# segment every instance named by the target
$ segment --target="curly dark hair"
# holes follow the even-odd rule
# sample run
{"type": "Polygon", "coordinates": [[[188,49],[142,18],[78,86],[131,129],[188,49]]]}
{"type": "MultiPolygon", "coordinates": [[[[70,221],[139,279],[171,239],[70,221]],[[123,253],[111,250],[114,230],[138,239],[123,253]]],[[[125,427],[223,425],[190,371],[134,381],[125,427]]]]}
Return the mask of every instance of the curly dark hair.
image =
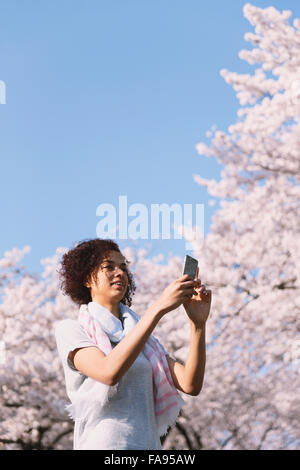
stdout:
{"type": "MultiPolygon", "coordinates": [[[[109,251],[116,251],[122,253],[117,243],[110,239],[86,239],[73,245],[75,246],[62,256],[61,266],[58,271],[61,282],[60,287],[63,293],[69,296],[78,305],[87,304],[92,301],[89,288],[84,284],[93,278],[95,279],[98,268],[109,251]]],[[[128,286],[125,294],[121,301],[124,304],[130,307],[132,302],[132,297],[136,289],[136,286],[132,274],[127,267],[126,272],[128,276],[128,286]]],[[[131,263],[125,258],[127,263],[131,263]]]]}

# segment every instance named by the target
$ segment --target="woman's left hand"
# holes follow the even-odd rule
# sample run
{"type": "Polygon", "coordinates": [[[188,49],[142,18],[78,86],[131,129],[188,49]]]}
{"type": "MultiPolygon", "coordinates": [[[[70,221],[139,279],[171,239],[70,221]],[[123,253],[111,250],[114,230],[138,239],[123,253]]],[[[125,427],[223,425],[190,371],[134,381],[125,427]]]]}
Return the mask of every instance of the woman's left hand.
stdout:
{"type": "Polygon", "coordinates": [[[182,304],[185,309],[187,314],[192,322],[198,327],[203,327],[209,315],[211,304],[212,294],[211,290],[206,290],[205,285],[201,285],[201,281],[198,277],[199,272],[199,268],[197,268],[196,279],[199,283],[194,288],[197,294],[195,294],[189,299],[182,304]]]}

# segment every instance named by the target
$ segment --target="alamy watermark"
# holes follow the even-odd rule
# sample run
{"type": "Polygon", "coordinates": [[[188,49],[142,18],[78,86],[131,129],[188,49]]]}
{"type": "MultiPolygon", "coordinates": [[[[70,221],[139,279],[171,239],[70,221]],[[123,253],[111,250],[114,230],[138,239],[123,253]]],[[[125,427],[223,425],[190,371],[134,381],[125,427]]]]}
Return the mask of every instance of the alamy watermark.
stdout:
{"type": "Polygon", "coordinates": [[[150,212],[145,204],[139,203],[132,204],[128,207],[126,195],[120,195],[119,200],[118,212],[114,205],[109,203],[103,203],[99,204],[96,210],[96,215],[103,218],[97,223],[96,230],[98,238],[127,239],[157,239],[183,239],[183,235],[186,240],[185,250],[192,250],[191,241],[203,241],[204,237],[204,204],[196,204],[193,208],[193,204],[185,204],[173,203],[171,206],[165,203],[157,204],[151,204],[150,212]],[[171,223],[171,213],[173,214],[174,224],[171,223]],[[127,217],[134,217],[134,219],[129,221],[127,217]],[[193,210],[195,223],[193,226],[193,210]],[[160,227],[160,215],[162,220],[162,224],[160,227]],[[170,227],[174,228],[173,233],[170,227]]]}
{"type": "Polygon", "coordinates": [[[4,81],[0,80],[0,104],[6,104],[6,85],[4,81]]]}

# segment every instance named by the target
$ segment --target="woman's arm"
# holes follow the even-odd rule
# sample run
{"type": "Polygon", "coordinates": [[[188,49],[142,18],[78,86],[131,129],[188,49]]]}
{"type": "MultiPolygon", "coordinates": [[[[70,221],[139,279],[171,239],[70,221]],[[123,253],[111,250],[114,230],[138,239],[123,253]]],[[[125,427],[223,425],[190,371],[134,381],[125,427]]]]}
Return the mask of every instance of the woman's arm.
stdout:
{"type": "Polygon", "coordinates": [[[199,395],[202,388],[204,376],[206,359],[205,340],[205,324],[201,327],[198,328],[192,321],[190,324],[190,347],[188,357],[185,365],[183,365],[169,356],[166,356],[174,384],[178,390],[190,395],[195,396],[199,395]]]}
{"type": "Polygon", "coordinates": [[[179,306],[187,297],[192,295],[194,291],[194,282],[189,280],[187,274],[170,284],[163,292],[161,296],[152,304],[144,315],[140,319],[131,331],[116,345],[110,353],[106,356],[100,350],[93,347],[82,348],[74,352],[73,361],[76,368],[84,374],[94,379],[114,386],[128,370],[143,349],[152,332],[161,318],[168,312],[173,310],[179,306]]]}
{"type": "Polygon", "coordinates": [[[188,357],[185,366],[175,361],[169,360],[169,365],[175,385],[178,389],[191,395],[198,395],[202,388],[204,376],[206,359],[205,340],[205,325],[209,315],[211,306],[212,296],[211,290],[206,290],[204,285],[201,284],[201,280],[198,278],[199,268],[197,268],[196,279],[197,287],[195,287],[196,293],[190,299],[182,303],[190,320],[190,347],[188,357]]]}
{"type": "Polygon", "coordinates": [[[121,340],[107,356],[100,350],[96,347],[86,347],[78,349],[68,355],[77,369],[85,375],[108,385],[115,385],[120,379],[124,375],[140,353],[144,347],[147,340],[163,314],[154,303],[147,311],[132,330],[121,340]]]}

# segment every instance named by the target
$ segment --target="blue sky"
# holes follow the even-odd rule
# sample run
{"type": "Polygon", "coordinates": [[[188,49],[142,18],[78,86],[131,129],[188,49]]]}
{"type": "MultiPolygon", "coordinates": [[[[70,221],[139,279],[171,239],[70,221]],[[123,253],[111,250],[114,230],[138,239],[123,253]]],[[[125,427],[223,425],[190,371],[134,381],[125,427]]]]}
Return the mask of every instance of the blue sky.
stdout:
{"type": "MultiPolygon", "coordinates": [[[[41,272],[40,259],[53,255],[57,246],[71,247],[75,241],[96,237],[97,222],[96,209],[101,203],[110,203],[118,209],[118,196],[126,194],[128,204],[141,203],[150,208],[150,204],[204,204],[205,234],[209,231],[211,216],[217,208],[208,205],[209,195],[193,179],[193,174],[219,179],[221,168],[216,161],[199,156],[195,147],[198,142],[209,142],[205,134],[214,124],[224,132],[235,120],[239,104],[232,88],[225,83],[219,72],[222,68],[241,73],[254,73],[254,68],[238,58],[238,51],[252,48],[244,39],[244,34],[254,29],[243,16],[244,0],[190,0],[186,1],[170,0],[47,0],[6,0],[0,2],[0,79],[6,83],[6,105],[0,105],[0,152],[2,176],[0,189],[1,233],[0,257],[9,249],[31,245],[32,250],[23,260],[30,272],[41,272]]],[[[169,252],[183,257],[185,253],[185,240],[139,240],[132,242],[116,238],[120,246],[152,246],[152,255],[162,253],[167,257],[169,252]]],[[[300,15],[300,2],[296,0],[261,1],[249,2],[261,8],[273,5],[280,10],[292,9],[292,20],[300,15]]]]}

